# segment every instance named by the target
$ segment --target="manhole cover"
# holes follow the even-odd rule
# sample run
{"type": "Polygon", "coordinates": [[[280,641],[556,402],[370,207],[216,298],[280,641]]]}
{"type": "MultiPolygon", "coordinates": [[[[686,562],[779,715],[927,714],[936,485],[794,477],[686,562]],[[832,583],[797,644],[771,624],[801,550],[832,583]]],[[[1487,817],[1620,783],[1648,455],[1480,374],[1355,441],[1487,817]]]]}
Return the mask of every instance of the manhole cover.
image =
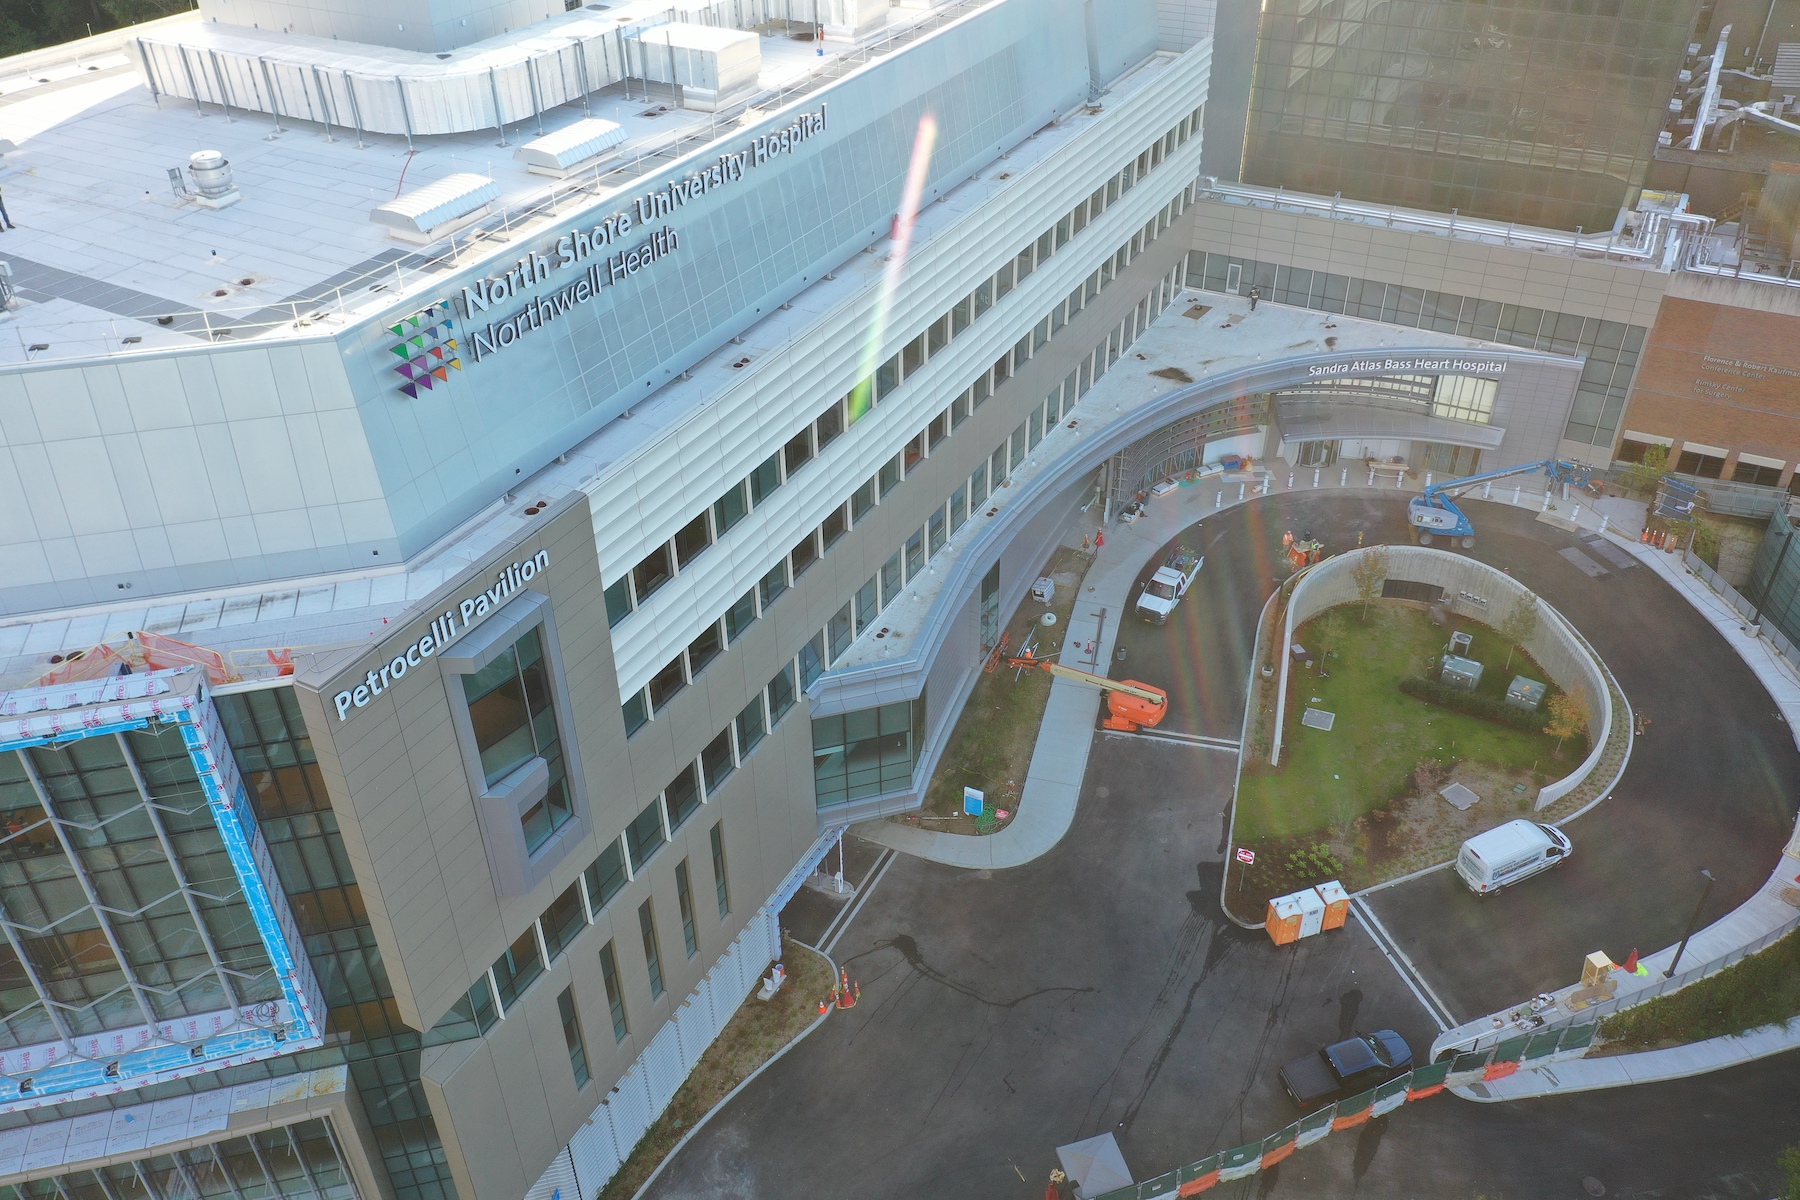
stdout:
{"type": "Polygon", "coordinates": [[[1480,796],[1471,789],[1460,783],[1452,783],[1439,791],[1440,796],[1459,810],[1465,811],[1480,801],[1480,796]]]}
{"type": "Polygon", "coordinates": [[[1301,718],[1301,724],[1307,727],[1329,732],[1333,727],[1336,714],[1308,707],[1301,718]]]}
{"type": "Polygon", "coordinates": [[[1582,1186],[1588,1195],[1597,1197],[1606,1195],[1606,1189],[1603,1183],[1594,1176],[1586,1176],[1582,1181],[1582,1186]]]}

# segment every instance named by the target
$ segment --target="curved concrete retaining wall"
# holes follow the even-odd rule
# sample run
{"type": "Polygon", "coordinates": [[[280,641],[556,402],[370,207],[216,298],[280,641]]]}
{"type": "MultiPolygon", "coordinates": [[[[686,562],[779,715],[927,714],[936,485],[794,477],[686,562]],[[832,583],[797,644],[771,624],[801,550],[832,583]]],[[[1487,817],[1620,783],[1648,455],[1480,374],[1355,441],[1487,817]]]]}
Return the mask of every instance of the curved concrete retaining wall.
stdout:
{"type": "MultiPolygon", "coordinates": [[[[1541,810],[1581,784],[1597,765],[1611,729],[1614,708],[1603,671],[1586,644],[1560,614],[1539,597],[1537,631],[1521,645],[1560,688],[1583,699],[1590,715],[1591,752],[1574,773],[1541,789],[1534,806],[1541,810]]],[[[1445,589],[1452,612],[1498,627],[1504,621],[1519,597],[1535,595],[1507,574],[1475,560],[1449,552],[1413,546],[1388,546],[1388,578],[1435,584],[1445,589]]],[[[1291,656],[1284,648],[1293,644],[1296,628],[1325,610],[1360,601],[1352,571],[1373,546],[1332,557],[1309,569],[1295,586],[1285,618],[1280,681],[1270,763],[1279,763],[1291,656]]]]}

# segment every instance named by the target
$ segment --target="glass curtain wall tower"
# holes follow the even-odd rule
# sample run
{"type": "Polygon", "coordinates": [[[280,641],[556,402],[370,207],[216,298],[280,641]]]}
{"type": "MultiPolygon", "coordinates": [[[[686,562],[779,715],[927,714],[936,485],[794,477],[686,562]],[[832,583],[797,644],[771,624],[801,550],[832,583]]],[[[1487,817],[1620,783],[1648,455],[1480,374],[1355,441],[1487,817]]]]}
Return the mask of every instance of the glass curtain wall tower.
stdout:
{"type": "Polygon", "coordinates": [[[1697,0],[1264,0],[1241,177],[1247,183],[1568,230],[1609,230],[1643,185],[1659,129],[1699,8],[1697,0]]]}

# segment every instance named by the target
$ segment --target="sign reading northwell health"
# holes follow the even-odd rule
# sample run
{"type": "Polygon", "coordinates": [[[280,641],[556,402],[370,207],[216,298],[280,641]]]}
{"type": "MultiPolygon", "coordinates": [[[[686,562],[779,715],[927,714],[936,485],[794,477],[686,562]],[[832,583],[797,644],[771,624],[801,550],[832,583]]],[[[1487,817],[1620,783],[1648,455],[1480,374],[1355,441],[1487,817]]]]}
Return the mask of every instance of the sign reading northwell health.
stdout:
{"type": "Polygon", "coordinates": [[[511,269],[464,286],[458,299],[475,362],[510,345],[577,306],[589,302],[605,286],[620,283],[680,247],[679,233],[665,224],[646,234],[641,242],[628,248],[612,249],[655,221],[709,192],[741,180],[747,170],[770,161],[825,130],[827,105],[822,102],[816,112],[804,113],[784,129],[754,138],[744,150],[722,154],[711,165],[635,198],[630,206],[586,228],[571,229],[549,245],[520,257],[511,269]],[[507,316],[477,326],[480,315],[515,300],[565,269],[589,262],[588,270],[559,290],[535,297],[507,316]]]}

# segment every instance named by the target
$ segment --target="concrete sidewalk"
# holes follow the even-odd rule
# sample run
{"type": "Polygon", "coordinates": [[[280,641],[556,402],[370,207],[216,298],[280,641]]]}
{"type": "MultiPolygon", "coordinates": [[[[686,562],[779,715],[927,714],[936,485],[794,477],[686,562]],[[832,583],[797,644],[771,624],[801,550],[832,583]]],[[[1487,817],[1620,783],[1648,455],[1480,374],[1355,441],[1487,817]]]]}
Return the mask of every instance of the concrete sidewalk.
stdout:
{"type": "MultiPolygon", "coordinates": [[[[1092,686],[1058,677],[1053,682],[1016,815],[1002,831],[984,836],[932,831],[884,819],[866,822],[853,827],[858,837],[928,860],[968,868],[1001,868],[1022,865],[1049,851],[1061,840],[1073,821],[1103,695],[1092,686]]],[[[1200,519],[1258,497],[1259,480],[1249,474],[1208,475],[1149,502],[1140,520],[1106,529],[1104,542],[1084,578],[1063,642],[1065,663],[1103,676],[1108,673],[1120,620],[1127,610],[1136,577],[1161,547],[1200,519]]],[[[1272,490],[1282,490],[1276,476],[1286,477],[1288,468],[1277,460],[1266,465],[1272,490]]],[[[1129,663],[1120,677],[1130,676],[1129,663]]]]}
{"type": "MultiPolygon", "coordinates": [[[[1468,1099],[1493,1102],[1676,1079],[1737,1065],[1800,1047],[1800,1019],[1729,1037],[1722,1037],[1664,1050],[1565,1061],[1521,1071],[1505,1079],[1451,1089],[1468,1099]]],[[[1800,677],[1769,642],[1750,633],[1742,616],[1683,565],[1683,557],[1620,538],[1619,542],[1685,598],[1712,625],[1756,675],[1775,702],[1792,731],[1800,725],[1800,677]]],[[[1693,936],[1681,960],[1690,967],[1717,961],[1792,924],[1800,914],[1792,900],[1800,883],[1800,836],[1797,832],[1762,888],[1744,904],[1693,936]]],[[[1621,1000],[1659,985],[1676,949],[1671,946],[1640,960],[1649,972],[1644,977],[1618,976],[1617,994],[1621,1000]]],[[[1461,1031],[1452,1031],[1439,1040],[1443,1045],[1461,1031]]]]}

